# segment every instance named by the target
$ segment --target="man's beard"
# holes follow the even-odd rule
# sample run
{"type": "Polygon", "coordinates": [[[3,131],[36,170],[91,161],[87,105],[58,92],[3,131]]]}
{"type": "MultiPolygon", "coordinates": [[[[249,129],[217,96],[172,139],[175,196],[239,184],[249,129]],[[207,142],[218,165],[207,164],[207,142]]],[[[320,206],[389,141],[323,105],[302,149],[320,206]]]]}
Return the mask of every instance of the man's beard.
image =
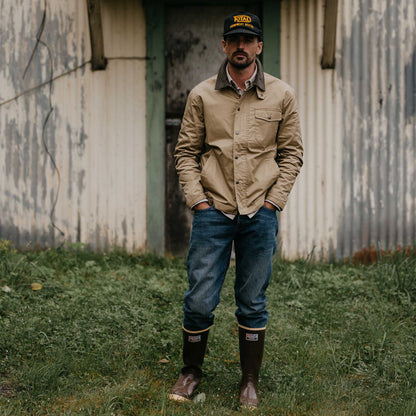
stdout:
{"type": "Polygon", "coordinates": [[[242,69],[246,68],[252,64],[254,60],[254,58],[250,59],[246,54],[246,60],[241,62],[234,60],[233,61],[234,57],[233,55],[228,61],[231,66],[237,69],[242,69]]]}

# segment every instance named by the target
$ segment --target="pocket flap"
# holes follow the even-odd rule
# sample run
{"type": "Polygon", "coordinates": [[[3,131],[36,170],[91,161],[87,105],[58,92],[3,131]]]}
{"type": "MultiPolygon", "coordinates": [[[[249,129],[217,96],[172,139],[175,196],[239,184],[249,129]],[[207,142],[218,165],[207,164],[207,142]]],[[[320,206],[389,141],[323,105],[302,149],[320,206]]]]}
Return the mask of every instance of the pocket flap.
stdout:
{"type": "Polygon", "coordinates": [[[255,118],[263,120],[272,122],[273,121],[278,121],[282,120],[282,115],[281,111],[277,110],[260,109],[256,109],[255,112],[255,118]]]}

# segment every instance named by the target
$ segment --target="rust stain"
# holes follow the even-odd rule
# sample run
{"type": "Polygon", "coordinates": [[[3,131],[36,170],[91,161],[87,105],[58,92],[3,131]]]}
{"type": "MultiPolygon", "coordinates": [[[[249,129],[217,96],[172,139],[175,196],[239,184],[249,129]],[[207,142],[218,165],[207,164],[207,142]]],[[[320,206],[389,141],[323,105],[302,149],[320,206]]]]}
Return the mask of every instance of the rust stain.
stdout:
{"type": "Polygon", "coordinates": [[[391,257],[399,254],[409,256],[416,255],[416,246],[414,249],[409,245],[404,248],[400,245],[395,249],[385,250],[377,250],[373,244],[369,249],[364,248],[360,251],[355,252],[352,258],[348,257],[345,259],[347,263],[360,264],[371,264],[376,263],[379,259],[387,257],[391,257]]]}

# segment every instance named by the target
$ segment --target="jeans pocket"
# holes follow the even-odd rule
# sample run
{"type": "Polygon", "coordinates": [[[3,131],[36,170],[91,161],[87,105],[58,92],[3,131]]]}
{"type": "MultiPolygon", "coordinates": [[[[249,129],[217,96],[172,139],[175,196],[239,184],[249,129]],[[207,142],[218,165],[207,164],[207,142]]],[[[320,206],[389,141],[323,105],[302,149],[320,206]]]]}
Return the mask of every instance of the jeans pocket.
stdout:
{"type": "Polygon", "coordinates": [[[272,208],[269,208],[263,205],[264,206],[260,207],[267,211],[272,213],[276,214],[277,210],[272,208]]]}
{"type": "Polygon", "coordinates": [[[270,225],[270,221],[272,221],[274,225],[274,233],[276,237],[279,229],[279,225],[277,215],[277,210],[262,206],[259,210],[259,214],[265,219],[267,218],[266,222],[267,221],[270,225]]]}
{"type": "Polygon", "coordinates": [[[214,209],[215,210],[214,206],[210,206],[207,208],[194,210],[194,212],[195,214],[202,213],[209,211],[214,209]]]}

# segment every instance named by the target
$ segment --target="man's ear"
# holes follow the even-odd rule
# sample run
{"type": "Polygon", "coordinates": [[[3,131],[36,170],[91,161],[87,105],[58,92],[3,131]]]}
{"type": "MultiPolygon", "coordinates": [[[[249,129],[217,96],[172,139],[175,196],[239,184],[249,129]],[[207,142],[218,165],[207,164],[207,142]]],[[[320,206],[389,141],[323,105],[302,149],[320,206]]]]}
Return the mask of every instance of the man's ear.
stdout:
{"type": "Polygon", "coordinates": [[[226,44],[225,40],[223,38],[222,42],[223,52],[226,52],[225,48],[226,44]]]}
{"type": "Polygon", "coordinates": [[[263,41],[259,41],[257,47],[256,55],[260,55],[262,52],[263,45],[263,41]]]}

